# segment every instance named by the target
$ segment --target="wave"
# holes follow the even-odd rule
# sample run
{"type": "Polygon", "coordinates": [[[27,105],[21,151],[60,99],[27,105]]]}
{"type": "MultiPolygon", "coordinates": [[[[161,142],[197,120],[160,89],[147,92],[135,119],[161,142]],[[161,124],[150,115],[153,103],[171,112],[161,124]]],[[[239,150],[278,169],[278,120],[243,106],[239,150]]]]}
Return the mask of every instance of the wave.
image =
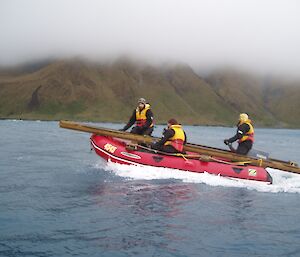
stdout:
{"type": "Polygon", "coordinates": [[[179,180],[186,183],[201,183],[213,186],[233,187],[240,188],[246,188],[250,190],[255,190],[259,192],[263,192],[278,193],[282,192],[289,193],[300,193],[300,175],[269,168],[267,169],[273,179],[273,184],[268,184],[264,182],[252,181],[219,176],[207,173],[196,173],[173,169],[148,166],[143,166],[125,165],[109,162],[105,162],[100,161],[94,167],[98,169],[103,169],[111,172],[118,176],[132,180],[148,180],[171,179],[179,180]]]}

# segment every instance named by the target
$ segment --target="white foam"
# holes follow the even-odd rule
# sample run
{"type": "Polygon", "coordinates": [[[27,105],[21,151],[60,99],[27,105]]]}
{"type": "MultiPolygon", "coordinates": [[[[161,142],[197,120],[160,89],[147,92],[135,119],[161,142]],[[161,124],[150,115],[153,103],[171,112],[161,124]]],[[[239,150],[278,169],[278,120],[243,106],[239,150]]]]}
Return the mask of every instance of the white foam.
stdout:
{"type": "Polygon", "coordinates": [[[104,163],[102,161],[96,164],[96,168],[100,168],[112,172],[117,175],[128,179],[137,180],[173,179],[177,179],[187,183],[202,183],[213,186],[234,187],[245,188],[262,192],[269,192],[276,193],[281,192],[296,193],[300,193],[300,175],[273,169],[268,169],[269,172],[273,179],[273,185],[263,182],[244,180],[240,179],[228,178],[207,173],[197,173],[189,172],[173,169],[157,167],[145,166],[123,165],[110,162],[104,163]]]}
{"type": "Polygon", "coordinates": [[[269,172],[273,179],[273,183],[271,187],[272,192],[285,192],[296,193],[300,193],[300,175],[282,171],[280,170],[275,169],[267,168],[268,172],[269,172]]]}

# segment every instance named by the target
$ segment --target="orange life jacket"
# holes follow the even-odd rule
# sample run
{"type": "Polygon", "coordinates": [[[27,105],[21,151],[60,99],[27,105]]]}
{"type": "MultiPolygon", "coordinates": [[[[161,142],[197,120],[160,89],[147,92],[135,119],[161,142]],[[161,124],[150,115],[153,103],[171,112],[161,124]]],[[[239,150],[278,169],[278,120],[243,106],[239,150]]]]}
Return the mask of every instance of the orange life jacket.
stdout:
{"type": "MultiPolygon", "coordinates": [[[[140,110],[138,106],[136,109],[136,124],[139,128],[140,127],[144,126],[147,120],[146,114],[147,110],[151,109],[149,104],[146,104],[144,109],[142,110],[140,110]]],[[[154,126],[153,122],[152,122],[149,127],[153,127],[154,126]]]]}
{"type": "Polygon", "coordinates": [[[169,139],[164,145],[172,145],[178,152],[182,152],[183,150],[183,149],[185,138],[184,130],[183,130],[181,125],[172,125],[171,124],[170,129],[173,129],[175,133],[174,136],[169,139]]]}
{"type": "Polygon", "coordinates": [[[239,143],[243,142],[247,140],[249,140],[253,142],[254,142],[254,130],[253,125],[252,125],[250,120],[247,121],[240,124],[239,125],[239,126],[243,124],[248,124],[250,128],[248,132],[240,139],[239,138],[239,143]]]}

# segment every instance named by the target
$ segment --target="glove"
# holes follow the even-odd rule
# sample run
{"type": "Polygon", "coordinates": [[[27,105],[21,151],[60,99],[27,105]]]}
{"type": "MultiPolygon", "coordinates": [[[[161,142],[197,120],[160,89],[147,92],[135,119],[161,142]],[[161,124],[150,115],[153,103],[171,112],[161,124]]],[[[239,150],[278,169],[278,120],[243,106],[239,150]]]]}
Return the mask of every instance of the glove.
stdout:
{"type": "Polygon", "coordinates": [[[228,139],[225,139],[224,142],[224,144],[229,145],[229,143],[230,143],[228,139]]]}
{"type": "Polygon", "coordinates": [[[122,129],[118,129],[118,131],[124,131],[122,132],[126,131],[123,127],[122,129]]]}
{"type": "Polygon", "coordinates": [[[152,149],[156,149],[157,147],[157,146],[156,142],[154,142],[150,144],[150,148],[152,149]]]}

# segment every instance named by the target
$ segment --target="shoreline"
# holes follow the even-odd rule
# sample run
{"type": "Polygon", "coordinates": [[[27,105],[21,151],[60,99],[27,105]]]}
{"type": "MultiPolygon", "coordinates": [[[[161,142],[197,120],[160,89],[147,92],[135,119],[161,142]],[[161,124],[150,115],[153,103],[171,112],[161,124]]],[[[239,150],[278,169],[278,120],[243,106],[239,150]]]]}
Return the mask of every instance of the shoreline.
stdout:
{"type": "MultiPolygon", "coordinates": [[[[117,124],[124,124],[127,122],[121,121],[95,121],[79,120],[75,119],[71,120],[67,119],[35,119],[25,118],[21,119],[13,118],[6,118],[0,117],[0,121],[4,120],[13,121],[27,121],[46,122],[58,122],[61,120],[65,120],[77,122],[82,123],[103,123],[108,124],[106,123],[117,124]]],[[[235,126],[224,125],[216,124],[190,124],[186,123],[182,125],[186,126],[213,127],[233,128],[235,128],[235,126]]],[[[281,129],[296,130],[300,130],[300,127],[295,127],[281,126],[283,127],[278,126],[274,127],[268,126],[261,126],[255,125],[255,128],[264,129],[281,129]]],[[[159,125],[163,126],[167,124],[162,122],[158,122],[154,125],[159,125]]]]}

